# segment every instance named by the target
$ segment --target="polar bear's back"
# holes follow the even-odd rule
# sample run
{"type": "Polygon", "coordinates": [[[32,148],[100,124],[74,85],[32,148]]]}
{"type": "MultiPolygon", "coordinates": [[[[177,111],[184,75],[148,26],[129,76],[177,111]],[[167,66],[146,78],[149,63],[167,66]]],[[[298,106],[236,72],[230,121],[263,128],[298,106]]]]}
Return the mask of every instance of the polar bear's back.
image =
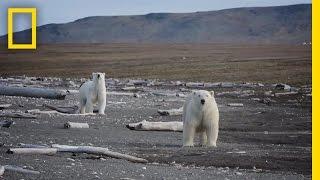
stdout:
{"type": "Polygon", "coordinates": [[[84,91],[88,90],[93,87],[94,84],[93,81],[89,80],[91,81],[88,81],[84,83],[80,86],[79,92],[81,93],[82,92],[86,92],[84,91]]]}

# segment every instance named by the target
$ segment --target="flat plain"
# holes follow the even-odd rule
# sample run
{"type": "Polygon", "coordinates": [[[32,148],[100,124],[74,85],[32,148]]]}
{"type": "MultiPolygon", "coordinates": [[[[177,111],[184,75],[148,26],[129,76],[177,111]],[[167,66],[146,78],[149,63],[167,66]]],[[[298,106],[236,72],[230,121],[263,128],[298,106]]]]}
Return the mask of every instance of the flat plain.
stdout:
{"type": "Polygon", "coordinates": [[[93,72],[99,71],[105,72],[107,77],[116,78],[138,78],[172,80],[203,81],[208,82],[226,82],[230,81],[235,82],[261,82],[274,83],[279,82],[297,85],[311,84],[311,47],[300,45],[262,45],[230,44],[58,44],[54,45],[38,45],[37,51],[25,51],[7,50],[3,44],[0,53],[0,70],[1,74],[16,75],[49,76],[72,77],[87,77],[93,72]]]}

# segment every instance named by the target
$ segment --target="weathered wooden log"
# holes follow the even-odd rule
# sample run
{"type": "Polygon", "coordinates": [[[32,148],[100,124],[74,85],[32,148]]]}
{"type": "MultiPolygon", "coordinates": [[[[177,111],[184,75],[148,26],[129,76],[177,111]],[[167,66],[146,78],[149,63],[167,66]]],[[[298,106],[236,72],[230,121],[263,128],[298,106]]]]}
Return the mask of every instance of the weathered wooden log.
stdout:
{"type": "Polygon", "coordinates": [[[11,104],[0,104],[0,110],[7,108],[8,108],[13,105],[11,104]]]}
{"type": "Polygon", "coordinates": [[[221,87],[224,88],[230,88],[238,86],[237,85],[237,84],[229,82],[221,82],[221,87]]]}
{"type": "Polygon", "coordinates": [[[278,97],[282,96],[295,95],[299,93],[297,92],[291,91],[293,92],[287,92],[279,93],[275,93],[275,96],[278,97]]]}
{"type": "Polygon", "coordinates": [[[63,92],[67,94],[78,94],[79,92],[79,90],[60,90],[63,92]]]}
{"type": "Polygon", "coordinates": [[[57,153],[57,149],[55,148],[11,148],[6,152],[9,154],[41,154],[52,155],[57,153]]]}
{"type": "MultiPolygon", "coordinates": [[[[28,174],[32,174],[37,175],[41,173],[38,171],[31,170],[25,169],[24,168],[10,165],[4,165],[6,166],[2,166],[3,168],[3,174],[5,170],[6,171],[12,171],[22,173],[28,174]]],[[[1,168],[0,166],[0,177],[1,175],[1,168]]]]}
{"type": "Polygon", "coordinates": [[[195,88],[204,87],[204,83],[200,83],[188,82],[187,84],[186,82],[186,87],[194,87],[195,88]]]}
{"type": "Polygon", "coordinates": [[[177,93],[176,95],[177,97],[186,98],[188,96],[186,95],[181,93],[177,93]]]}
{"type": "MultiPolygon", "coordinates": [[[[26,110],[27,113],[36,114],[45,114],[50,115],[55,114],[65,116],[81,116],[92,115],[96,115],[92,113],[80,114],[76,113],[78,114],[72,114],[62,113],[55,110],[46,111],[42,111],[39,109],[33,109],[29,110],[26,110]]],[[[94,110],[94,112],[98,112],[98,110],[94,110]]]]}
{"type": "Polygon", "coordinates": [[[149,162],[146,159],[140,158],[133,156],[116,152],[111,151],[106,148],[99,147],[83,146],[74,146],[62,145],[54,144],[53,143],[52,148],[43,147],[35,148],[12,148],[7,151],[7,153],[12,154],[41,154],[52,155],[57,153],[58,152],[82,153],[83,153],[99,155],[103,155],[114,158],[124,159],[132,162],[141,163],[145,163],[149,162]]]}
{"type": "Polygon", "coordinates": [[[129,86],[127,87],[120,88],[122,89],[120,90],[127,91],[131,91],[135,92],[139,91],[143,91],[145,90],[141,87],[129,86]]]}
{"type": "Polygon", "coordinates": [[[145,120],[137,123],[131,123],[125,126],[127,127],[127,128],[131,130],[146,131],[183,131],[183,122],[178,121],[166,122],[150,122],[145,120]]]}
{"type": "Polygon", "coordinates": [[[149,82],[146,80],[128,80],[130,81],[126,84],[129,86],[133,85],[138,86],[146,86],[149,82]]]}
{"type": "Polygon", "coordinates": [[[281,90],[290,90],[291,88],[292,87],[286,84],[280,83],[278,84],[272,85],[276,88],[274,89],[281,90]]]}
{"type": "Polygon", "coordinates": [[[10,148],[7,152],[7,153],[12,154],[39,154],[52,155],[57,153],[57,149],[55,148],[46,148],[40,147],[42,148],[10,148]]]}
{"type": "Polygon", "coordinates": [[[163,93],[159,92],[152,92],[153,95],[158,96],[176,96],[173,94],[163,93]]]}
{"type": "Polygon", "coordinates": [[[51,148],[47,145],[44,145],[30,144],[19,143],[19,145],[18,143],[19,147],[24,148],[51,148]]]}
{"type": "Polygon", "coordinates": [[[134,96],[135,93],[127,92],[121,92],[111,91],[106,91],[108,92],[105,94],[109,95],[113,95],[118,96],[116,95],[121,96],[134,96]]]}
{"type": "Polygon", "coordinates": [[[68,122],[64,124],[64,126],[66,129],[75,128],[89,128],[89,124],[87,123],[80,123],[72,122],[68,122]]]}
{"type": "Polygon", "coordinates": [[[10,148],[7,152],[7,153],[12,154],[41,154],[52,155],[57,153],[57,149],[55,148],[10,148]]]}
{"type": "Polygon", "coordinates": [[[34,119],[37,117],[34,115],[25,113],[15,112],[2,112],[4,113],[0,113],[0,117],[4,117],[17,118],[25,118],[34,119]]]}
{"type": "Polygon", "coordinates": [[[160,96],[175,97],[185,97],[187,96],[181,93],[172,93],[158,92],[152,92],[151,94],[155,95],[156,96],[160,96]]]}
{"type": "Polygon", "coordinates": [[[157,112],[161,115],[166,116],[171,116],[182,115],[183,112],[183,108],[182,107],[178,109],[161,110],[160,108],[157,112]]]}
{"type": "Polygon", "coordinates": [[[106,148],[99,147],[83,146],[72,146],[62,145],[54,144],[56,145],[52,145],[52,147],[57,148],[58,152],[66,152],[79,153],[83,153],[99,155],[103,155],[114,158],[124,159],[132,162],[139,163],[146,163],[148,162],[146,159],[140,158],[133,156],[116,152],[111,151],[106,148]]]}
{"type": "MultiPolygon", "coordinates": [[[[111,104],[118,105],[122,104],[125,105],[126,103],[127,102],[119,101],[120,102],[112,101],[107,101],[107,104],[111,104]]],[[[98,109],[94,109],[94,113],[95,111],[96,110],[98,109]]],[[[97,112],[98,112],[98,111],[97,110],[97,112]]]]}
{"type": "Polygon", "coordinates": [[[235,107],[242,107],[245,106],[241,103],[229,103],[228,106],[235,107]]]}
{"type": "Polygon", "coordinates": [[[219,82],[215,83],[204,83],[204,87],[207,88],[216,88],[221,86],[221,83],[219,82]]]}
{"type": "Polygon", "coordinates": [[[2,127],[9,128],[13,123],[14,125],[14,122],[10,120],[3,120],[5,121],[0,121],[0,127],[2,127]]]}
{"type": "Polygon", "coordinates": [[[39,110],[41,109],[32,109],[24,111],[27,113],[36,114],[58,114],[60,113],[54,110],[44,111],[39,110]]]}
{"type": "Polygon", "coordinates": [[[77,113],[78,109],[79,109],[78,106],[74,105],[75,106],[65,107],[58,107],[46,104],[43,104],[43,106],[56,111],[63,113],[69,114],[73,114],[77,113]]]}
{"type": "Polygon", "coordinates": [[[65,93],[61,91],[50,89],[38,88],[20,87],[1,86],[0,87],[0,95],[10,96],[14,96],[33,97],[38,98],[57,99],[65,99],[66,93],[65,93]]]}

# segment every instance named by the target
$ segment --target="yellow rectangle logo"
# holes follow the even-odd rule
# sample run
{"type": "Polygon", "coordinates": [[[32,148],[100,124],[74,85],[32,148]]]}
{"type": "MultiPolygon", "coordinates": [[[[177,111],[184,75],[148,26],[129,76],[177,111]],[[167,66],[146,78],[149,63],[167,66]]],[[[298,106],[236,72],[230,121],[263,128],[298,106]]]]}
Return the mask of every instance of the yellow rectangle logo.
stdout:
{"type": "Polygon", "coordinates": [[[36,26],[37,22],[36,21],[37,17],[36,13],[36,8],[8,8],[8,49],[36,49],[36,26]],[[31,25],[32,35],[32,40],[31,44],[14,44],[13,39],[13,15],[16,13],[31,13],[32,27],[31,25]]]}

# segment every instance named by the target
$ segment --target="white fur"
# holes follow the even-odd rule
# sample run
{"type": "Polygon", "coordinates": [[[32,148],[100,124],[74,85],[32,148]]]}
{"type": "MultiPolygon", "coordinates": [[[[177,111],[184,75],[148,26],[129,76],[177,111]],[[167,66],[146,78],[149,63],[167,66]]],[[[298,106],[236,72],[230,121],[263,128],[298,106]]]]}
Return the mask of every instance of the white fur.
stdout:
{"type": "Polygon", "coordinates": [[[81,85],[80,90],[79,89],[80,97],[80,112],[81,114],[88,113],[93,113],[93,108],[94,104],[98,103],[99,114],[104,114],[105,109],[106,105],[106,94],[105,77],[105,73],[92,73],[93,79],[92,81],[88,81],[81,85]]]}
{"type": "Polygon", "coordinates": [[[217,105],[214,96],[214,91],[210,92],[203,90],[198,90],[200,91],[195,91],[190,94],[187,99],[184,105],[183,110],[183,146],[194,146],[194,139],[195,133],[201,133],[201,144],[203,145],[216,147],[217,137],[218,139],[219,123],[219,113],[217,105]],[[205,100],[204,104],[201,103],[201,99],[205,100]]]}

